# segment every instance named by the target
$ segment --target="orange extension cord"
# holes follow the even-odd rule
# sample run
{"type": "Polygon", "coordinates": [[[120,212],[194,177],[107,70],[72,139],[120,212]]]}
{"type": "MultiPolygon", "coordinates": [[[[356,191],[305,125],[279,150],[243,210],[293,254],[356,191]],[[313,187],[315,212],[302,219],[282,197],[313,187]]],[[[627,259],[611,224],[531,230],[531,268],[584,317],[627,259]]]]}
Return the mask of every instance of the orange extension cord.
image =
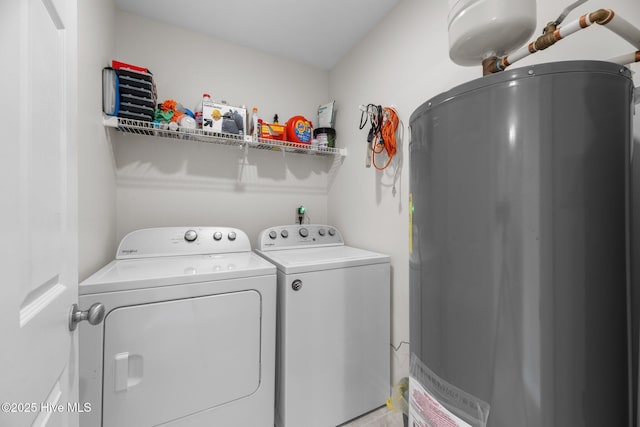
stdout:
{"type": "Polygon", "coordinates": [[[396,133],[399,123],[398,115],[395,109],[390,107],[384,107],[383,119],[383,123],[380,131],[380,135],[382,139],[382,144],[379,140],[372,144],[372,163],[377,170],[384,170],[389,166],[396,153],[396,148],[397,144],[396,137],[396,133]],[[377,165],[375,160],[376,154],[381,154],[385,149],[388,158],[384,166],[380,167],[377,165]]]}

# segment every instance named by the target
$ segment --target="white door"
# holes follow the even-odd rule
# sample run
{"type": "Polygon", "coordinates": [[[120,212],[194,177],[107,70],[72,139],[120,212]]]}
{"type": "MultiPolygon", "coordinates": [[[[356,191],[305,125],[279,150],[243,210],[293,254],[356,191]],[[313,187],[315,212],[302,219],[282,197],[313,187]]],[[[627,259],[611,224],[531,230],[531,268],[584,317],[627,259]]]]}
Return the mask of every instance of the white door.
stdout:
{"type": "Polygon", "coordinates": [[[0,0],[0,33],[2,60],[0,75],[0,206],[0,278],[0,425],[4,427],[33,426],[74,426],[78,425],[77,386],[77,335],[68,330],[68,315],[71,304],[77,300],[77,180],[76,176],[77,78],[77,0],[0,0]]]}

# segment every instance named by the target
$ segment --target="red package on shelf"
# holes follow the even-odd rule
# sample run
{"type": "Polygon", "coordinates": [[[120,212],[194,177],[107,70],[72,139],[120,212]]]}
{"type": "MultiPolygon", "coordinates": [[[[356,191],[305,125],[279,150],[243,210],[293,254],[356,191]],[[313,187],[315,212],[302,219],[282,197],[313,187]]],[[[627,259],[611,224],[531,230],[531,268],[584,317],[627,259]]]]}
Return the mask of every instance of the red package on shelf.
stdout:
{"type": "Polygon", "coordinates": [[[152,74],[147,68],[141,67],[134,65],[125,63],[120,61],[112,60],[112,68],[117,69],[129,69],[135,71],[152,74]]]}

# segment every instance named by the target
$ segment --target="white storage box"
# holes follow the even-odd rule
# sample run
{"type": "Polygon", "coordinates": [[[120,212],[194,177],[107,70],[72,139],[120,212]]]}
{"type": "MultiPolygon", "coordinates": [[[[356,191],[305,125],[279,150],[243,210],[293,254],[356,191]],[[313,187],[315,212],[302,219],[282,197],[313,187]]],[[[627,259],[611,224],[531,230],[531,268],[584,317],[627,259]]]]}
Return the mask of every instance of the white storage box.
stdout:
{"type": "Polygon", "coordinates": [[[203,130],[215,132],[226,133],[241,135],[245,135],[246,124],[247,120],[246,109],[229,105],[210,102],[203,102],[203,119],[202,126],[203,130]]]}

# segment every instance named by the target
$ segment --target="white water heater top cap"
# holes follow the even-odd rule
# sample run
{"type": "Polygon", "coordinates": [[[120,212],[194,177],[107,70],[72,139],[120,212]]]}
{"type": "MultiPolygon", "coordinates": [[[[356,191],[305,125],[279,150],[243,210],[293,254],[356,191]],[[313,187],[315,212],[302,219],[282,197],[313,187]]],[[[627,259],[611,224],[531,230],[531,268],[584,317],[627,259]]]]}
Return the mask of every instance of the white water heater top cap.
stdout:
{"type": "Polygon", "coordinates": [[[525,44],[532,36],[536,27],[536,0],[449,0],[448,30],[449,36],[449,50],[450,58],[459,65],[480,65],[483,59],[490,56],[503,56],[525,44]]]}

